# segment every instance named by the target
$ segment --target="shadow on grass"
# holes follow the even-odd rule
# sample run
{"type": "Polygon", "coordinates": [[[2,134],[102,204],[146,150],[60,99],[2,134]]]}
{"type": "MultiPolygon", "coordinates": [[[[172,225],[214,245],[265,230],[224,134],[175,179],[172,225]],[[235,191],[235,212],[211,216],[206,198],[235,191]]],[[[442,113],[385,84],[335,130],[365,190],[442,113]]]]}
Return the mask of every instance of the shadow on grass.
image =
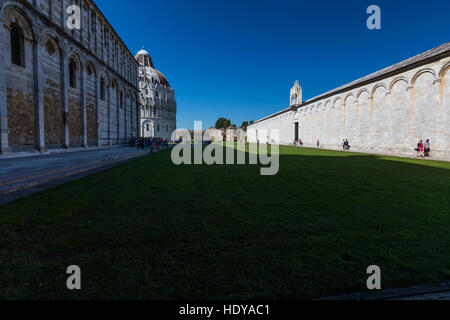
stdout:
{"type": "Polygon", "coordinates": [[[365,291],[367,266],[375,264],[381,266],[383,289],[450,280],[449,230],[450,186],[449,164],[428,162],[424,165],[413,160],[338,152],[280,147],[280,170],[277,176],[260,176],[258,165],[174,166],[170,160],[170,152],[163,152],[26,198],[0,207],[0,298],[88,298],[111,299],[117,298],[156,299],[306,299],[365,291]],[[83,291],[70,293],[66,288],[66,267],[73,264],[79,265],[83,273],[83,291]]]}

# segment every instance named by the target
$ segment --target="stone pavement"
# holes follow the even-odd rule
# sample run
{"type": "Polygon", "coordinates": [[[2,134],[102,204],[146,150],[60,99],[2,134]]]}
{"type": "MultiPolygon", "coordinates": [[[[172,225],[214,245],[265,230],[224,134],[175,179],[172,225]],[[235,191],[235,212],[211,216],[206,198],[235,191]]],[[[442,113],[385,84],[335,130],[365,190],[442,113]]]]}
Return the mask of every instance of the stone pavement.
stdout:
{"type": "Polygon", "coordinates": [[[149,149],[141,150],[141,149],[125,147],[117,147],[115,148],[99,149],[92,151],[61,153],[28,157],[4,159],[0,159],[0,204],[12,201],[27,195],[47,189],[56,185],[80,178],[97,171],[103,170],[133,159],[149,154],[149,149]]]}
{"type": "Polygon", "coordinates": [[[345,300],[349,301],[358,300],[450,300],[450,282],[443,282],[445,283],[432,284],[408,287],[406,288],[401,288],[382,290],[368,291],[360,293],[329,297],[320,300],[345,300]]]}
{"type": "Polygon", "coordinates": [[[407,297],[401,298],[396,300],[450,300],[450,291],[446,291],[448,292],[443,292],[427,294],[420,295],[407,297]]]}

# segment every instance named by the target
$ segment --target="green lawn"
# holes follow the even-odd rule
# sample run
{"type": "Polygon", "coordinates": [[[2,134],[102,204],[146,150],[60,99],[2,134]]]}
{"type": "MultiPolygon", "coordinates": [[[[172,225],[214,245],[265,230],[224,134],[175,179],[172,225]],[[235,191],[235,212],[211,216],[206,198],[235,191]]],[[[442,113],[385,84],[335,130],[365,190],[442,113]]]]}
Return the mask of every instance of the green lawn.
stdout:
{"type": "Polygon", "coordinates": [[[450,163],[286,147],[281,147],[280,170],[277,176],[259,176],[260,166],[173,166],[169,151],[153,155],[26,198],[0,207],[0,298],[56,298],[203,299],[304,299],[365,291],[367,266],[375,264],[381,266],[383,289],[450,280],[450,163]],[[66,268],[70,265],[80,265],[82,272],[82,290],[75,292],[66,289],[66,268]]]}

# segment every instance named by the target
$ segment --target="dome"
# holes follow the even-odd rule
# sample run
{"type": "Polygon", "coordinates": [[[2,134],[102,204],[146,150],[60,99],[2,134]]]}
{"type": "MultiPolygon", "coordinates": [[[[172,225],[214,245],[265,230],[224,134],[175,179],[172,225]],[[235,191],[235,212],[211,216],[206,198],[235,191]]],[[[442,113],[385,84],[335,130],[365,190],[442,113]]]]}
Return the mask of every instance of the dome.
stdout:
{"type": "Polygon", "coordinates": [[[149,53],[143,48],[143,49],[139,51],[135,57],[135,58],[140,64],[141,65],[146,67],[150,67],[154,68],[154,65],[151,57],[149,53]]]}
{"type": "Polygon", "coordinates": [[[145,55],[149,56],[149,54],[144,48],[138,52],[137,55],[137,56],[141,55],[145,55]]]}
{"type": "Polygon", "coordinates": [[[163,86],[170,88],[170,85],[168,81],[162,73],[155,69],[153,62],[149,53],[143,48],[143,49],[138,52],[135,57],[137,61],[138,61],[140,65],[139,72],[140,79],[149,81],[153,83],[155,82],[160,84],[163,86]]]}
{"type": "Polygon", "coordinates": [[[161,83],[161,81],[157,71],[154,68],[150,67],[142,67],[141,65],[140,70],[140,75],[141,81],[147,81],[153,83],[161,83]]]}
{"type": "Polygon", "coordinates": [[[170,85],[168,81],[162,73],[156,70],[155,70],[159,78],[160,82],[162,85],[170,88],[170,85]]]}

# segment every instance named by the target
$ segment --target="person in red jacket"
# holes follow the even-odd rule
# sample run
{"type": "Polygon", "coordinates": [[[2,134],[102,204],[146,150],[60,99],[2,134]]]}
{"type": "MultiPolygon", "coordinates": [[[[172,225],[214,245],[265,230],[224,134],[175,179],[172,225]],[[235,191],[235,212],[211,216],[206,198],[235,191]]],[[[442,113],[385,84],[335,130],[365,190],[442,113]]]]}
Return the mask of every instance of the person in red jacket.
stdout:
{"type": "Polygon", "coordinates": [[[420,140],[417,146],[417,157],[422,157],[423,159],[424,155],[424,145],[422,140],[420,140]]]}

